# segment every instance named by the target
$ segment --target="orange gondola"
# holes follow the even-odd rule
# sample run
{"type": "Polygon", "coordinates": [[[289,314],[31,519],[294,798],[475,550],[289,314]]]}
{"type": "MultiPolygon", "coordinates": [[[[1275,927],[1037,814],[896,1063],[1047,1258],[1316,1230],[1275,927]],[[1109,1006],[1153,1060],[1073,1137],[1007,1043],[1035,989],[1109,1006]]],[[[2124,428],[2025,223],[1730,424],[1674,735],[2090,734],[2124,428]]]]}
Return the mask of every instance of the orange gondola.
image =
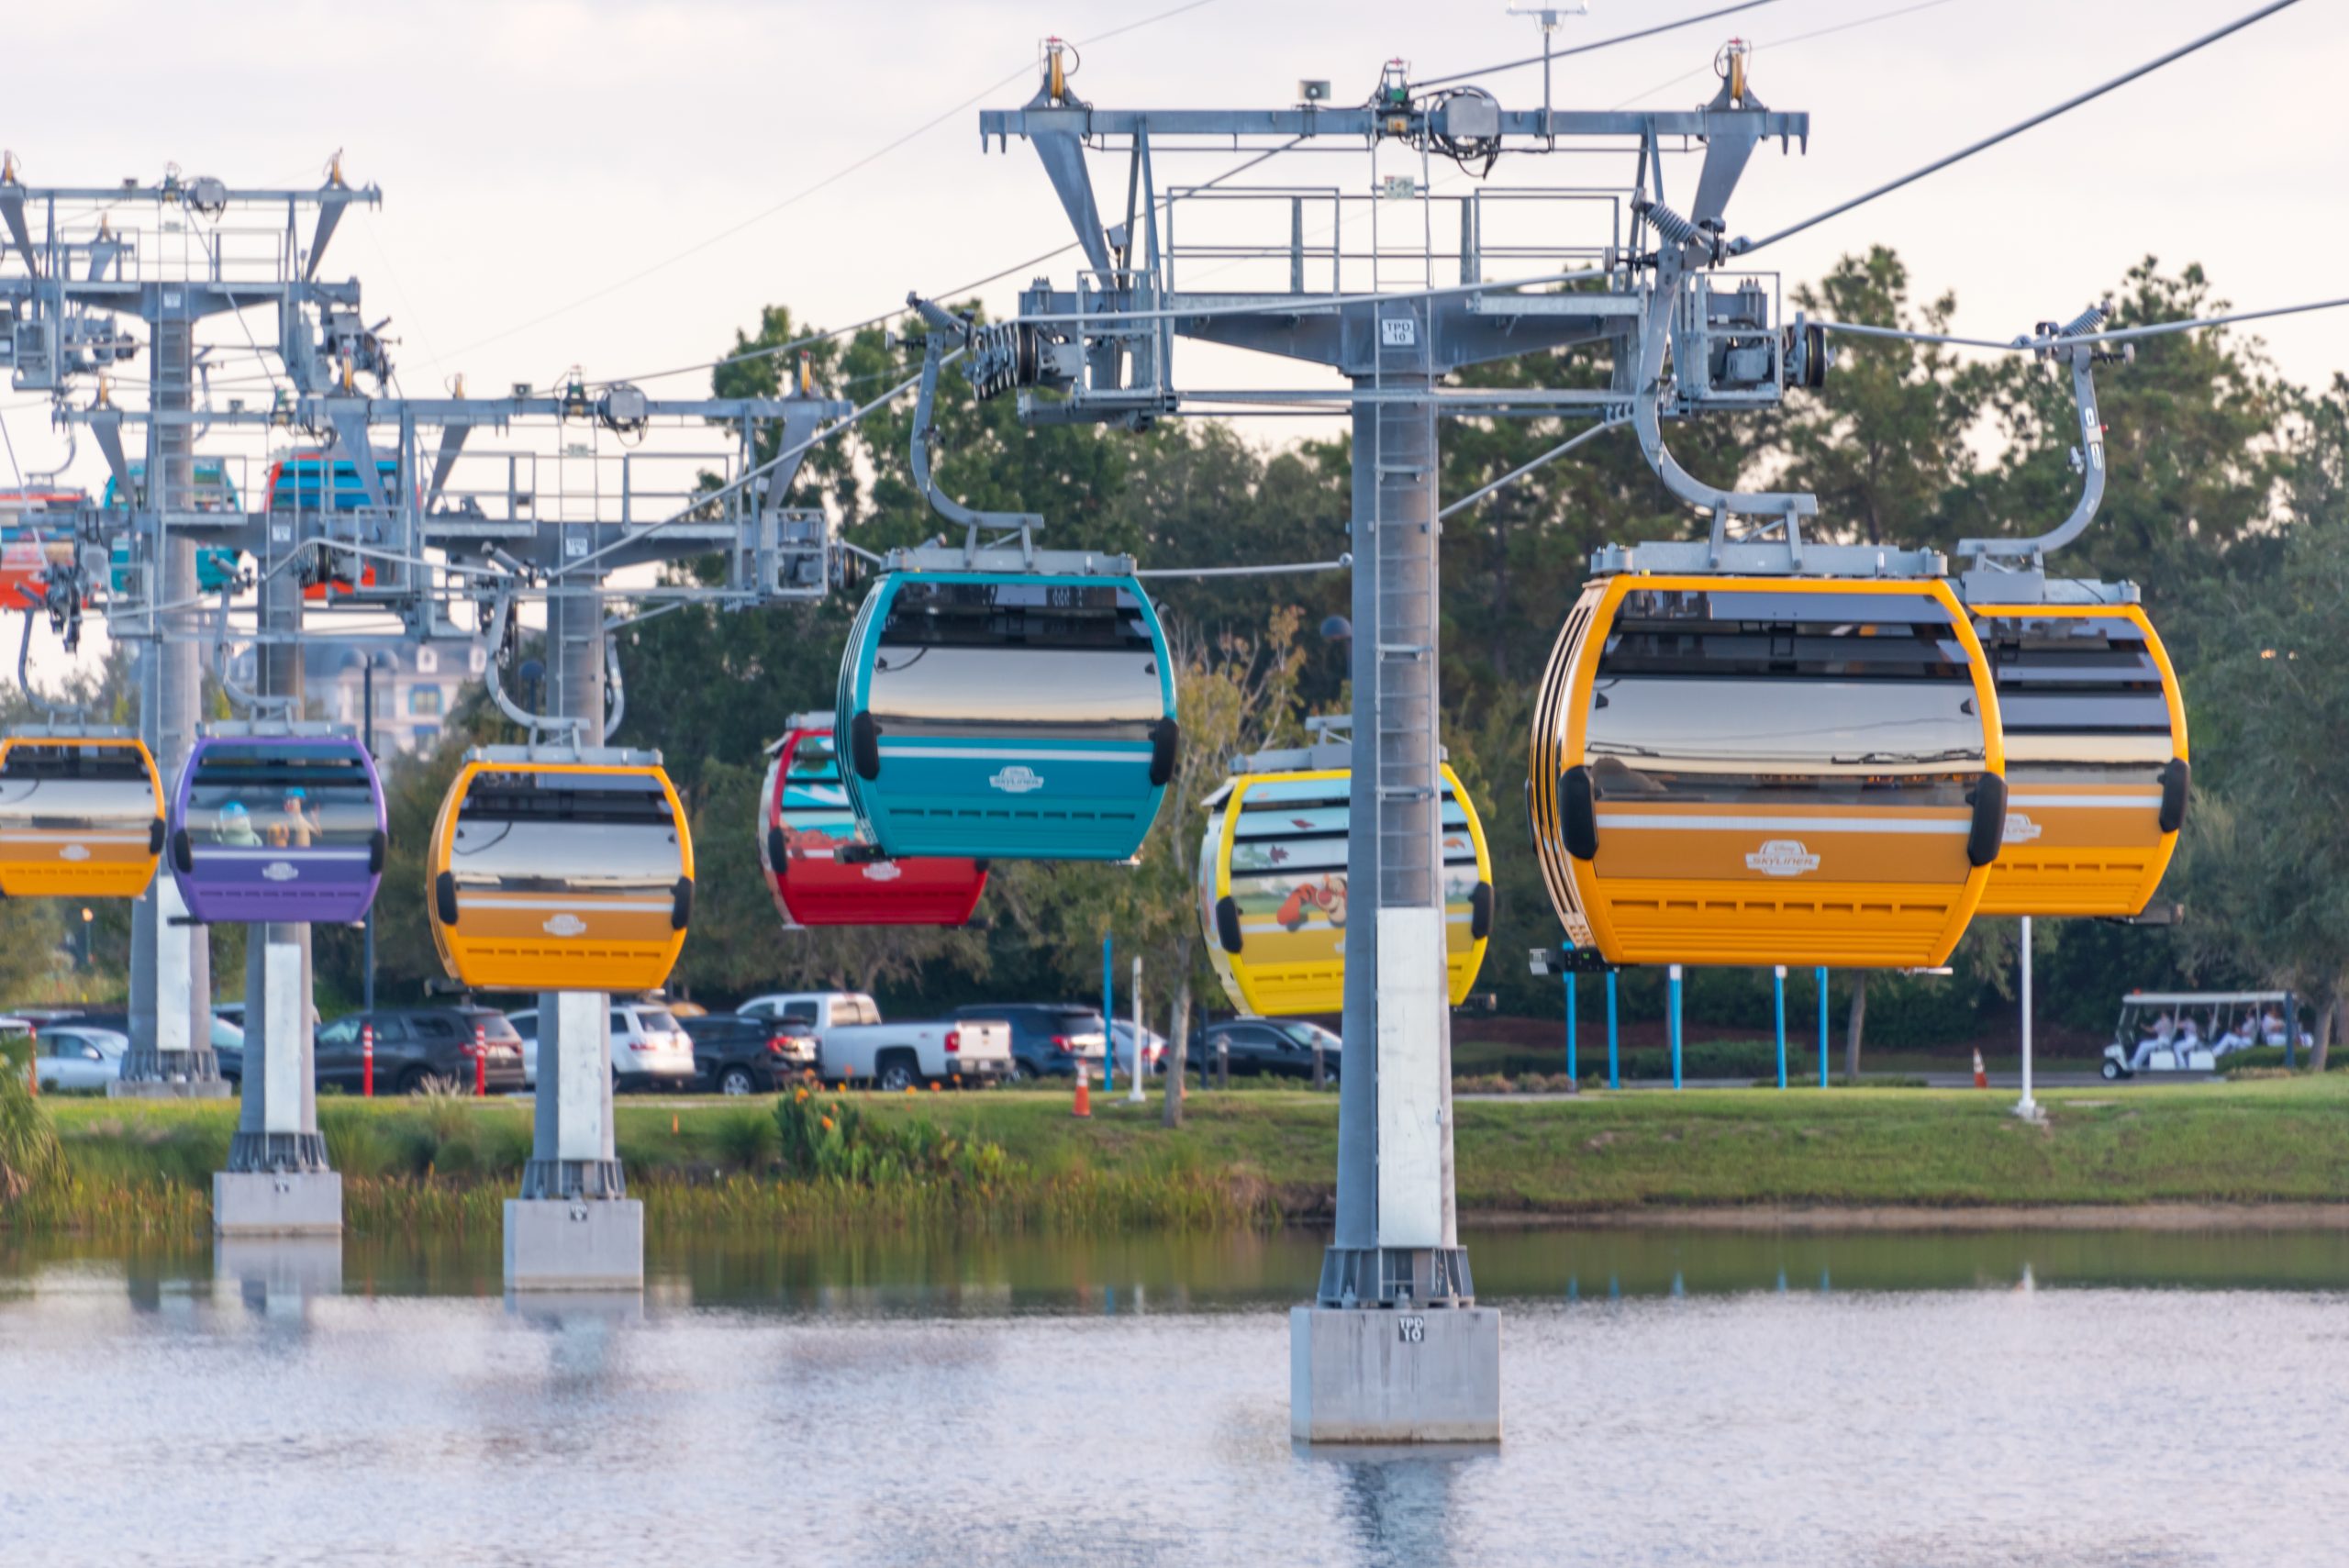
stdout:
{"type": "Polygon", "coordinates": [[[2187,721],[2176,672],[2143,608],[2135,604],[1969,606],[1997,685],[2006,752],[2009,795],[2004,839],[1977,912],[1983,915],[2135,917],[2151,902],[2175,851],[2189,793],[2187,721]]]}
{"type": "Polygon", "coordinates": [[[0,740],[0,895],[14,897],[135,898],[144,894],[154,877],[164,840],[163,797],[155,764],[144,743],[128,732],[58,729],[19,730],[0,740]]]}
{"type": "Polygon", "coordinates": [[[2003,829],[2005,791],[1997,696],[1981,644],[1949,585],[1937,579],[1785,579],[1627,573],[1590,584],[1568,617],[1542,687],[1532,741],[1529,800],[1538,858],[1570,941],[1610,962],[1910,967],[1940,964],[1978,906],[2003,829]]]}

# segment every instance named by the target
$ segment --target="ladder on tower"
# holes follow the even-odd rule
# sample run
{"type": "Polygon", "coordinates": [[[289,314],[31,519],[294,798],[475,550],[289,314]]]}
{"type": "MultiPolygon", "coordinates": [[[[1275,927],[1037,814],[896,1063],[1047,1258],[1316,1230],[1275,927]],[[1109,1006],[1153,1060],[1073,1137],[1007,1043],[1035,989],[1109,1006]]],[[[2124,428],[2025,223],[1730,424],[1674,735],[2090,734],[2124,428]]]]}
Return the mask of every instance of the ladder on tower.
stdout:
{"type": "MultiPolygon", "coordinates": [[[[1432,304],[1426,297],[1374,306],[1376,333],[1372,349],[1375,446],[1369,548],[1356,542],[1356,572],[1370,565],[1375,617],[1372,696],[1381,884],[1394,886],[1401,874],[1442,897],[1433,832],[1397,827],[1385,806],[1388,801],[1433,802],[1439,795],[1431,667],[1420,685],[1425,696],[1403,698],[1387,673],[1399,667],[1432,664],[1437,580],[1431,573],[1415,587],[1397,583],[1387,568],[1385,547],[1388,525],[1408,526],[1408,520],[1391,517],[1386,503],[1390,479],[1431,480],[1431,442],[1408,460],[1397,459],[1390,438],[1397,425],[1386,400],[1390,365],[1407,366],[1416,373],[1432,361],[1432,304]],[[1418,628],[1397,640],[1389,628],[1418,628]]],[[[1435,287],[1432,207],[1428,151],[1421,148],[1410,173],[1381,174],[1378,151],[1397,143],[1379,142],[1372,150],[1371,292],[1379,295],[1435,287]]]]}

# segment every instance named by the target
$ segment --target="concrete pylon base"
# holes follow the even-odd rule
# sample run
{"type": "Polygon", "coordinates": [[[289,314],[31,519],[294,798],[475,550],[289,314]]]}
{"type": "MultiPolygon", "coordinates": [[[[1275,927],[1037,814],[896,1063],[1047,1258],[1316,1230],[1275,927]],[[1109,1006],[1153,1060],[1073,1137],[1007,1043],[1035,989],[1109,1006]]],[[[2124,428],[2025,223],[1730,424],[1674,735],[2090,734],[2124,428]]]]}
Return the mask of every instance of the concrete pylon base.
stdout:
{"type": "Polygon", "coordinates": [[[1298,1307],[1291,1314],[1291,1436],[1306,1442],[1363,1444],[1494,1443],[1502,1437],[1499,1378],[1501,1340],[1500,1311],[1487,1307],[1409,1310],[1298,1307]]]}
{"type": "Polygon", "coordinates": [[[225,1079],[215,1079],[197,1081],[185,1080],[126,1082],[117,1080],[107,1084],[108,1098],[192,1099],[225,1099],[232,1097],[232,1087],[225,1079]]]}
{"type": "Polygon", "coordinates": [[[643,1212],[640,1201],[632,1199],[517,1199],[506,1200],[504,1224],[504,1279],[507,1292],[640,1290],[643,1280],[643,1212]]]}
{"type": "Polygon", "coordinates": [[[339,1172],[216,1172],[213,1180],[213,1220],[216,1236],[227,1237],[340,1236],[343,1229],[341,1180],[339,1172]]]}

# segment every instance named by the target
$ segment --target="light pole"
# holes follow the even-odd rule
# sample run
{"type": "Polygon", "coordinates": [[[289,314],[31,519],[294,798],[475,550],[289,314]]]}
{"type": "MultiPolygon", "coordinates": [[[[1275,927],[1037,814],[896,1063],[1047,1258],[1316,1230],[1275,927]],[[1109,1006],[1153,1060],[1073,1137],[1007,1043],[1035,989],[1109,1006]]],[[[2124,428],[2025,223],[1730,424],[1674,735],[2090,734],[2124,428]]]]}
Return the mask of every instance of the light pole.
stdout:
{"type": "MultiPolygon", "coordinates": [[[[362,666],[362,744],[372,762],[375,760],[374,708],[373,692],[373,678],[379,662],[389,663],[392,656],[380,651],[369,650],[364,652],[362,666]]],[[[375,1004],[375,912],[372,901],[364,919],[363,940],[362,1013],[373,1015],[375,1004]]]]}
{"type": "Polygon", "coordinates": [[[2025,916],[2021,918],[2020,954],[2021,1061],[2021,1072],[2020,1097],[2013,1113],[2026,1120],[2038,1120],[2042,1114],[2033,1095],[2033,1007],[2032,954],[2032,917],[2025,916]]]}

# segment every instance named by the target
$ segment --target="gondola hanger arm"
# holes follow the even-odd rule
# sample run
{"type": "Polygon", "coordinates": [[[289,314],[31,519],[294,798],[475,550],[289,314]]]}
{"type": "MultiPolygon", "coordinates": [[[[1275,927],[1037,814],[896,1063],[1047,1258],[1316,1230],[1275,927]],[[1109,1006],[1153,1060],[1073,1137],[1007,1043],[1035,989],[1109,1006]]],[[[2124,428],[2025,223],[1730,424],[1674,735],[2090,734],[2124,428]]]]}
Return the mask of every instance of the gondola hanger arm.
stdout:
{"type": "Polygon", "coordinates": [[[232,677],[228,635],[230,598],[234,589],[233,582],[222,584],[215,626],[214,647],[216,679],[231,706],[250,719],[270,718],[287,722],[297,717],[295,708],[296,699],[289,695],[269,695],[250,691],[238,684],[232,677]]]}
{"type": "Polygon", "coordinates": [[[2100,353],[2088,342],[2066,342],[2096,334],[2110,315],[2110,302],[2092,306],[2059,328],[2040,323],[2038,354],[2043,359],[2067,361],[2076,410],[2079,444],[2072,449],[2072,458],[2083,479],[2081,494],[2069,516],[2058,527],[2041,535],[2019,539],[1970,539],[1959,540],[1954,552],[1981,568],[1997,562],[2040,566],[2045,554],[2073,541],[2084,532],[2098,512],[2106,486],[2106,462],[2102,427],[2094,387],[2093,368],[2098,359],[2132,360],[2133,349],[2126,344],[2119,352],[2100,353]]]}
{"type": "Polygon", "coordinates": [[[969,506],[945,493],[934,480],[932,449],[938,439],[933,421],[938,375],[945,359],[948,339],[952,339],[958,350],[969,347],[973,324],[931,301],[909,294],[907,303],[931,328],[927,337],[910,443],[910,459],[914,478],[931,506],[941,516],[963,528],[965,557],[974,558],[981,548],[980,531],[993,528],[1019,534],[1023,557],[1033,559],[1033,533],[1044,527],[1044,517],[1035,514],[983,512],[969,506]]]}
{"type": "Polygon", "coordinates": [[[607,674],[607,711],[601,739],[608,744],[622,721],[626,709],[626,696],[620,663],[617,649],[618,638],[607,631],[604,639],[604,651],[607,674]]]}
{"type": "Polygon", "coordinates": [[[1664,362],[1674,312],[1677,308],[1684,280],[1689,276],[1668,258],[1661,263],[1642,317],[1639,360],[1631,405],[1631,419],[1642,449],[1653,470],[1674,495],[1713,516],[1717,544],[1730,516],[1768,517],[1784,519],[1791,545],[1797,517],[1817,516],[1817,497],[1808,493],[1753,493],[1725,490],[1699,479],[1684,469],[1663,443],[1660,404],[1664,385],[1664,362]]]}
{"type": "Polygon", "coordinates": [[[29,678],[29,649],[37,610],[28,605],[25,611],[25,622],[18,660],[18,675],[20,685],[28,702],[51,725],[69,723],[78,725],[85,720],[85,709],[80,705],[61,707],[50,702],[38,692],[29,678]]]}
{"type": "Polygon", "coordinates": [[[570,730],[574,749],[585,749],[588,722],[585,718],[534,715],[520,707],[504,692],[499,675],[497,652],[511,629],[516,607],[511,587],[502,584],[486,625],[491,632],[489,656],[484,662],[484,687],[495,706],[512,721],[525,729],[527,745],[535,749],[540,734],[570,730]]]}

